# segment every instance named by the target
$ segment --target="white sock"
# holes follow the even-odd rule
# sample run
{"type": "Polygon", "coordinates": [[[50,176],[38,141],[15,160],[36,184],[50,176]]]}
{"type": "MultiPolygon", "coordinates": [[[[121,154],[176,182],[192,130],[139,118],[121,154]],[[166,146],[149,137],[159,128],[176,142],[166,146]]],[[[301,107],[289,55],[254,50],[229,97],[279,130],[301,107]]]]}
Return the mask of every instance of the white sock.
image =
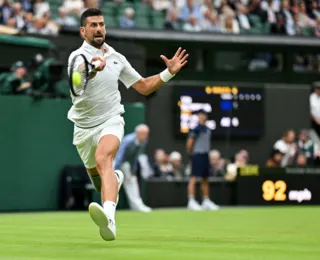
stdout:
{"type": "Polygon", "coordinates": [[[204,196],[203,198],[203,202],[210,201],[209,197],[208,196],[204,196]]]}
{"type": "Polygon", "coordinates": [[[103,203],[103,207],[109,219],[110,218],[115,224],[115,217],[116,203],[112,201],[106,201],[103,203]]]}
{"type": "Polygon", "coordinates": [[[188,196],[189,200],[190,201],[194,201],[195,200],[194,195],[190,195],[188,196]]]}

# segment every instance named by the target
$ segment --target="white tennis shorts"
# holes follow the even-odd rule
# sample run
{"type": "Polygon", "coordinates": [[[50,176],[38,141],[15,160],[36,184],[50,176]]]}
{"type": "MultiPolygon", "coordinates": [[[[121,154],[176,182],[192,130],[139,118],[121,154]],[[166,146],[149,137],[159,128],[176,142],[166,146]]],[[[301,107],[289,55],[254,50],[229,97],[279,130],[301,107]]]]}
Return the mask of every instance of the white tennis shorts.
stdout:
{"type": "Polygon", "coordinates": [[[74,130],[73,143],[76,147],[82,161],[83,161],[84,165],[87,169],[91,169],[96,167],[95,154],[98,144],[101,138],[105,135],[113,135],[117,137],[121,144],[124,134],[124,125],[125,125],[123,117],[120,114],[111,118],[104,123],[96,127],[86,129],[74,126],[74,130]]]}

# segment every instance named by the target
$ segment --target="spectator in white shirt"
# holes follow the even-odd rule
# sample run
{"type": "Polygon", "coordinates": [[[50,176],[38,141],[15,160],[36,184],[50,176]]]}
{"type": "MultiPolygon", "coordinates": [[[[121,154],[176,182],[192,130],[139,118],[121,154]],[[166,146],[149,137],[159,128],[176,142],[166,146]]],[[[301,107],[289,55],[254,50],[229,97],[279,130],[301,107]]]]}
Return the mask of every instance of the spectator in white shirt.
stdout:
{"type": "Polygon", "coordinates": [[[201,28],[197,21],[196,17],[192,15],[189,18],[189,22],[188,22],[184,24],[183,29],[184,31],[193,32],[200,32],[201,30],[201,28]]]}
{"type": "Polygon", "coordinates": [[[232,14],[230,14],[225,17],[225,18],[221,23],[221,31],[224,33],[238,34],[240,33],[239,24],[237,20],[236,20],[232,14]]]}
{"type": "Polygon", "coordinates": [[[83,11],[85,7],[84,2],[83,0],[65,0],[63,4],[63,8],[64,6],[68,12],[72,12],[72,13],[80,15],[82,11],[83,11]]]}
{"type": "Polygon", "coordinates": [[[251,24],[249,19],[247,15],[248,11],[247,7],[241,4],[238,4],[237,7],[237,18],[239,25],[240,28],[245,31],[249,31],[251,28],[251,24]]]}
{"type": "Polygon", "coordinates": [[[299,7],[298,17],[299,21],[299,25],[304,28],[309,27],[315,27],[316,25],[316,24],[315,20],[311,19],[308,15],[306,9],[306,7],[304,3],[301,3],[299,7]]]}
{"type": "Polygon", "coordinates": [[[44,17],[43,16],[46,12],[50,11],[50,8],[49,3],[42,0],[35,0],[34,9],[34,15],[38,18],[44,17]]]}
{"type": "Polygon", "coordinates": [[[275,143],[273,147],[274,150],[278,150],[282,153],[284,154],[283,158],[281,162],[281,167],[285,167],[292,164],[297,151],[297,147],[295,143],[296,134],[295,133],[293,130],[290,130],[286,131],[282,138],[275,143]]]}
{"type": "Polygon", "coordinates": [[[13,6],[14,14],[14,18],[16,22],[16,28],[18,29],[22,29],[24,27],[25,23],[23,14],[22,7],[21,3],[15,3],[13,6]]]}
{"type": "Polygon", "coordinates": [[[153,0],[152,5],[153,9],[158,11],[162,11],[167,10],[170,6],[170,1],[168,0],[153,0]]]}
{"type": "Polygon", "coordinates": [[[277,22],[276,17],[276,13],[274,9],[273,8],[273,0],[268,0],[266,5],[262,7],[267,13],[267,21],[271,26],[271,32],[276,33],[276,24],[277,22]]]}
{"type": "Polygon", "coordinates": [[[320,82],[315,82],[313,83],[314,91],[310,96],[310,110],[312,121],[312,127],[317,133],[319,137],[320,135],[320,82]]]}
{"type": "Polygon", "coordinates": [[[218,19],[217,14],[215,10],[211,8],[206,8],[206,10],[204,12],[204,19],[203,19],[200,21],[200,25],[203,31],[220,32],[220,28],[218,24],[218,19]]]}

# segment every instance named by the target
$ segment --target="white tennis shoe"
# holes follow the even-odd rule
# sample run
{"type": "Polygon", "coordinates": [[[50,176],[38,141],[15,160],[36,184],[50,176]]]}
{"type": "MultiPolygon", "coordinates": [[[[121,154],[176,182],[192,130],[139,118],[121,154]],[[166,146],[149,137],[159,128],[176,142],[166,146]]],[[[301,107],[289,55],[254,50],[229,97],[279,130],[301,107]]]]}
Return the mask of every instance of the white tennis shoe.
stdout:
{"type": "MultiPolygon", "coordinates": [[[[98,203],[92,202],[89,206],[89,213],[92,219],[99,228],[100,234],[103,239],[107,241],[110,241],[115,240],[116,236],[116,224],[112,219],[108,217],[104,209],[98,203]]],[[[115,173],[117,177],[118,183],[118,193],[124,180],[124,176],[121,171],[117,170],[115,173]]],[[[119,198],[119,194],[118,194],[116,204],[118,203],[119,198]]]]}

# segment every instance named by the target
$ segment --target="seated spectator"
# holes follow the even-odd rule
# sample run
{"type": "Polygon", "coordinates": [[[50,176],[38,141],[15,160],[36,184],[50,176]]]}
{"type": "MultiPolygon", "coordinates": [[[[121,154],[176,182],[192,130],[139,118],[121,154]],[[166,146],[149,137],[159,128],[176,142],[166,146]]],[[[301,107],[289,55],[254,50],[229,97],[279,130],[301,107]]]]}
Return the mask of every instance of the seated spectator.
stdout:
{"type": "Polygon", "coordinates": [[[303,153],[299,153],[296,159],[295,166],[299,168],[302,168],[307,167],[307,158],[303,153]]]}
{"type": "Polygon", "coordinates": [[[165,28],[171,30],[175,30],[180,29],[179,20],[180,10],[180,6],[178,6],[178,1],[176,0],[174,0],[170,2],[170,6],[168,8],[166,12],[165,24],[165,28]]]}
{"type": "Polygon", "coordinates": [[[24,15],[24,27],[20,30],[27,31],[32,27],[33,18],[33,14],[30,12],[26,13],[24,15]]]}
{"type": "Polygon", "coordinates": [[[33,11],[33,1],[31,0],[20,0],[20,2],[22,6],[23,11],[28,13],[32,13],[33,11]]]}
{"type": "Polygon", "coordinates": [[[80,16],[82,12],[85,8],[85,5],[83,0],[64,0],[63,2],[63,6],[66,10],[68,13],[72,13],[80,16]]]}
{"type": "Polygon", "coordinates": [[[312,19],[317,20],[318,17],[319,19],[320,15],[320,6],[317,0],[313,0],[312,2],[311,17],[312,19]]]}
{"type": "Polygon", "coordinates": [[[295,24],[293,16],[293,14],[290,9],[290,4],[289,0],[283,0],[281,10],[277,14],[278,32],[282,31],[284,29],[280,28],[279,27],[279,23],[284,23],[283,25],[285,28],[286,34],[291,35],[289,36],[295,35],[296,31],[295,30],[295,24]]]}
{"type": "Polygon", "coordinates": [[[189,32],[200,32],[201,30],[201,29],[200,25],[199,25],[196,17],[192,15],[191,15],[189,19],[189,22],[185,23],[183,26],[183,30],[189,32]]]}
{"type": "Polygon", "coordinates": [[[218,13],[222,16],[226,16],[231,15],[235,16],[236,14],[234,10],[235,9],[232,9],[230,5],[229,5],[227,0],[222,0],[220,7],[218,9],[218,13]]]}
{"type": "Polygon", "coordinates": [[[298,36],[303,36],[304,34],[304,28],[299,22],[299,18],[298,14],[295,14],[294,16],[294,20],[293,31],[292,29],[293,34],[291,35],[298,36]]]}
{"type": "Polygon", "coordinates": [[[8,74],[2,79],[0,89],[0,93],[6,95],[12,95],[25,94],[29,92],[31,86],[30,82],[26,80],[26,77],[28,72],[26,66],[20,61],[19,61],[14,64],[12,68],[13,72],[8,74]]]}
{"type": "Polygon", "coordinates": [[[178,17],[178,12],[173,10],[169,12],[167,16],[165,24],[165,28],[171,30],[176,30],[180,29],[180,23],[178,17]]]}
{"type": "Polygon", "coordinates": [[[22,29],[24,27],[25,23],[24,18],[24,14],[23,12],[21,3],[15,3],[13,6],[14,14],[13,12],[13,17],[15,20],[16,24],[16,28],[18,29],[22,29]]]}
{"type": "MultiPolygon", "coordinates": [[[[79,11],[81,12],[80,13],[82,13],[82,11],[83,11],[88,8],[99,8],[99,5],[98,0],[84,0],[84,9],[79,11]]],[[[77,12],[75,9],[74,13],[77,14],[77,12]]]]}
{"type": "Polygon", "coordinates": [[[54,21],[60,26],[78,26],[79,24],[79,22],[73,16],[69,16],[66,8],[64,7],[60,7],[59,10],[59,17],[54,21]]]}
{"type": "Polygon", "coordinates": [[[224,176],[225,174],[225,164],[224,159],[221,158],[221,155],[219,151],[217,150],[211,150],[209,154],[209,160],[211,168],[211,175],[214,176],[224,176]]]}
{"type": "Polygon", "coordinates": [[[268,7],[274,11],[275,12],[279,12],[281,4],[281,1],[283,0],[263,0],[261,3],[261,8],[264,10],[268,9],[268,7]]]}
{"type": "Polygon", "coordinates": [[[277,25],[276,13],[274,9],[273,10],[273,5],[274,1],[272,0],[268,0],[267,2],[263,2],[267,4],[266,5],[262,5],[262,9],[266,11],[267,15],[267,21],[271,26],[271,31],[272,33],[276,33],[277,29],[276,23],[277,25]]]}
{"type": "Polygon", "coordinates": [[[235,180],[237,175],[238,169],[239,168],[243,167],[247,165],[247,162],[245,154],[240,152],[235,155],[235,159],[234,163],[230,163],[227,165],[225,179],[229,181],[233,181],[235,180]]]}
{"type": "Polygon", "coordinates": [[[268,16],[266,12],[261,8],[261,0],[250,0],[249,4],[248,5],[248,9],[249,13],[255,15],[259,16],[262,22],[263,23],[267,21],[268,16]]]}
{"type": "Polygon", "coordinates": [[[320,37],[320,16],[316,18],[316,26],[314,30],[314,34],[316,37],[320,37]]]}
{"type": "Polygon", "coordinates": [[[242,155],[244,160],[245,160],[245,164],[247,165],[249,161],[249,154],[247,150],[243,149],[239,151],[239,154],[242,155]]]}
{"type": "Polygon", "coordinates": [[[309,135],[308,130],[305,129],[300,132],[299,137],[297,144],[299,154],[303,154],[307,159],[309,165],[312,165],[314,161],[315,153],[315,147],[313,142],[309,137],[309,135]]]}
{"type": "Polygon", "coordinates": [[[281,163],[284,155],[281,151],[277,150],[273,150],[271,153],[270,157],[269,158],[266,163],[266,166],[269,167],[275,168],[279,168],[281,167],[281,163]]]}
{"type": "Polygon", "coordinates": [[[299,26],[301,26],[303,28],[311,27],[315,27],[316,26],[316,22],[308,16],[305,4],[304,3],[300,3],[298,14],[298,20],[299,26]]]}
{"type": "Polygon", "coordinates": [[[51,35],[57,35],[59,31],[59,28],[57,24],[52,20],[51,19],[51,12],[49,11],[45,13],[44,13],[43,17],[45,24],[46,34],[51,35]]]}
{"type": "Polygon", "coordinates": [[[182,157],[180,153],[175,151],[169,155],[169,160],[172,167],[172,173],[173,179],[178,180],[179,180],[183,179],[185,175],[184,172],[184,167],[182,163],[182,157]]]}
{"type": "Polygon", "coordinates": [[[228,15],[224,21],[224,22],[221,23],[221,30],[223,33],[238,34],[240,33],[239,25],[237,20],[236,19],[235,20],[233,15],[228,15]]]}
{"type": "Polygon", "coordinates": [[[295,143],[295,138],[296,136],[294,131],[293,130],[289,130],[284,133],[283,137],[274,144],[273,149],[278,150],[282,153],[284,154],[284,156],[281,163],[281,167],[285,167],[292,164],[297,151],[297,147],[295,143]]]}
{"type": "Polygon", "coordinates": [[[300,6],[299,8],[300,3],[299,0],[293,0],[291,5],[291,11],[293,15],[298,14],[299,10],[300,6]]]}
{"type": "Polygon", "coordinates": [[[170,6],[170,1],[168,0],[153,0],[152,5],[153,9],[159,11],[164,11],[168,10],[168,9],[170,6]]]}
{"type": "Polygon", "coordinates": [[[155,153],[155,158],[154,173],[155,174],[154,176],[158,178],[163,178],[167,179],[169,177],[173,178],[172,177],[172,167],[170,163],[169,165],[168,157],[164,150],[162,149],[157,149],[155,153]]]}
{"type": "Polygon", "coordinates": [[[216,32],[220,32],[220,28],[218,22],[217,12],[214,9],[210,8],[206,8],[206,9],[204,12],[204,18],[200,22],[201,30],[206,31],[216,32]]]}
{"type": "Polygon", "coordinates": [[[237,7],[237,14],[236,18],[238,22],[240,29],[246,31],[250,31],[252,25],[250,20],[247,14],[248,12],[248,11],[247,7],[241,4],[238,4],[237,7]]]}
{"type": "Polygon", "coordinates": [[[4,0],[1,6],[0,7],[0,24],[7,24],[7,20],[12,17],[13,13],[13,10],[11,6],[11,0],[4,0]]]}
{"type": "Polygon", "coordinates": [[[10,18],[6,21],[6,26],[10,28],[16,28],[16,20],[12,17],[10,18]]]}
{"type": "Polygon", "coordinates": [[[50,11],[50,7],[48,2],[46,2],[43,0],[35,0],[34,5],[34,15],[38,18],[44,17],[43,16],[46,12],[50,11]]]}
{"type": "Polygon", "coordinates": [[[196,4],[195,5],[193,0],[187,0],[187,2],[183,7],[180,12],[180,19],[185,22],[190,22],[191,18],[196,21],[196,23],[200,22],[203,18],[203,16],[199,5],[196,4]]]}
{"type": "Polygon", "coordinates": [[[121,17],[120,22],[120,27],[123,28],[134,28],[135,26],[135,20],[134,22],[133,17],[135,12],[133,8],[129,7],[124,10],[124,15],[121,17]]]}

